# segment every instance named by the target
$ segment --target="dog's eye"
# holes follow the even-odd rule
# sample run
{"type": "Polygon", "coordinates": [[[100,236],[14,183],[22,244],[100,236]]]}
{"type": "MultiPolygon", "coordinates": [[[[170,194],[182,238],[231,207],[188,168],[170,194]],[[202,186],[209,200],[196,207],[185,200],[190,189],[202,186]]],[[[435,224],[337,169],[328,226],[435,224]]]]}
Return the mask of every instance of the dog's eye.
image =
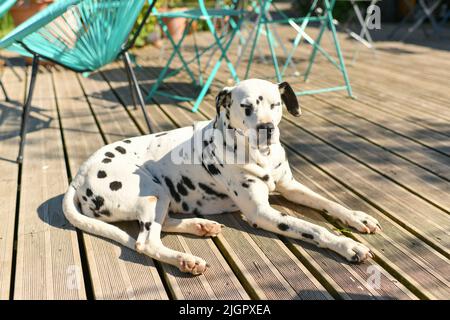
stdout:
{"type": "Polygon", "coordinates": [[[245,108],[245,114],[246,116],[250,116],[253,113],[254,109],[253,105],[251,104],[240,104],[241,107],[245,108]]]}

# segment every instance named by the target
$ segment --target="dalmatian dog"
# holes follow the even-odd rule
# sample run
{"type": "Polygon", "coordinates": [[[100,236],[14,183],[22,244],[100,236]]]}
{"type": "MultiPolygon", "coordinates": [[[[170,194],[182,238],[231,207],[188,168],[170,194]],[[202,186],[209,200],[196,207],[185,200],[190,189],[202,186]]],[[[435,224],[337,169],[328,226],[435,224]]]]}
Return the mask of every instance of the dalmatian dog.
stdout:
{"type": "Polygon", "coordinates": [[[363,212],[348,209],[315,193],[294,179],[284,150],[279,140],[280,133],[278,127],[282,117],[283,105],[293,116],[300,116],[301,110],[294,92],[288,83],[274,84],[265,80],[251,79],[240,82],[234,87],[224,88],[216,98],[217,114],[213,120],[198,122],[188,127],[122,140],[103,147],[91,156],[80,168],[64,197],[63,208],[66,218],[76,227],[86,232],[114,240],[127,247],[158,260],[178,267],[182,271],[200,275],[207,269],[207,263],[202,258],[168,248],[161,242],[161,232],[185,233],[200,236],[218,236],[223,226],[213,221],[200,217],[239,210],[251,226],[311,243],[334,251],[356,264],[374,256],[366,246],[347,237],[337,235],[320,226],[280,212],[269,204],[269,194],[275,191],[291,201],[320,211],[337,219],[363,233],[374,233],[382,229],[377,220],[363,212]],[[136,219],[140,225],[137,240],[111,223],[136,219]],[[194,213],[196,218],[176,219],[169,213],[194,213]]]}

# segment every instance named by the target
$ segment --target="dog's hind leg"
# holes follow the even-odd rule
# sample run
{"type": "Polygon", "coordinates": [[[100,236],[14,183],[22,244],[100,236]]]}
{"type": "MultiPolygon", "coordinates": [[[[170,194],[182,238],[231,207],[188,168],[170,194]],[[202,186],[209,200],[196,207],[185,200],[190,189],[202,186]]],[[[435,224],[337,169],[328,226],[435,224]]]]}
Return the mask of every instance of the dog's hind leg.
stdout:
{"type": "Polygon", "coordinates": [[[223,225],[220,224],[214,221],[200,218],[188,218],[180,219],[172,218],[168,216],[164,222],[162,229],[163,232],[176,233],[184,233],[191,234],[204,237],[209,237],[207,236],[215,237],[221,232],[223,225]]]}
{"type": "Polygon", "coordinates": [[[166,220],[170,199],[166,196],[159,196],[155,203],[150,202],[142,204],[142,210],[151,212],[149,214],[145,214],[142,216],[151,216],[154,212],[154,218],[149,227],[147,240],[144,245],[135,248],[136,250],[141,253],[145,254],[159,261],[173,265],[179,268],[183,272],[189,272],[195,275],[203,273],[206,269],[206,262],[202,259],[193,255],[173,250],[164,246],[161,240],[161,234],[163,222],[166,220]]]}
{"type": "MultiPolygon", "coordinates": [[[[149,237],[150,228],[151,224],[154,219],[155,215],[157,200],[158,202],[158,197],[154,196],[148,196],[143,201],[148,202],[140,206],[145,208],[139,215],[138,221],[139,223],[139,234],[137,238],[135,247],[138,252],[142,251],[145,243],[149,237]]],[[[141,201],[142,202],[142,198],[141,201]]]]}

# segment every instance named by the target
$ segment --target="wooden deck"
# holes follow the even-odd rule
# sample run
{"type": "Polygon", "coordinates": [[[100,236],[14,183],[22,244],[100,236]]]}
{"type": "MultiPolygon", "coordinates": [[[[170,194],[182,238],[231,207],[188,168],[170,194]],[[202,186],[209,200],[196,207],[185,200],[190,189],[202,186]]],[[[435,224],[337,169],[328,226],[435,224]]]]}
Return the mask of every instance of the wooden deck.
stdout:
{"type": "MultiPolygon", "coordinates": [[[[204,275],[196,277],[180,273],[176,268],[158,262],[106,240],[74,230],[63,217],[61,206],[62,196],[81,163],[92,153],[104,144],[145,133],[142,114],[133,108],[122,64],[114,63],[87,78],[59,68],[40,69],[34,98],[23,166],[15,164],[18,148],[21,110],[30,69],[18,58],[11,58],[23,80],[19,81],[8,67],[2,79],[13,102],[0,101],[0,299],[372,299],[449,299],[450,295],[450,96],[449,89],[450,51],[434,49],[430,46],[392,42],[378,42],[377,57],[363,48],[357,61],[347,67],[357,100],[349,99],[344,92],[302,97],[303,117],[294,118],[286,114],[281,126],[282,136],[295,176],[306,185],[326,196],[354,209],[363,210],[377,218],[384,230],[378,235],[361,235],[326,219],[318,213],[275,197],[271,200],[277,208],[352,237],[372,248],[377,258],[362,265],[351,265],[334,253],[250,227],[236,213],[211,217],[226,225],[222,234],[214,239],[168,234],[162,240],[168,247],[202,256],[211,266],[204,275]]],[[[190,113],[190,103],[176,103],[165,98],[148,105],[148,110],[158,130],[168,130],[212,117],[214,113],[214,94],[229,82],[227,70],[223,67],[199,113],[190,113]]],[[[308,84],[295,77],[287,78],[298,89],[310,89],[342,82],[339,75],[325,59],[319,58],[308,84]]],[[[161,69],[160,50],[151,47],[135,51],[142,68],[137,72],[143,88],[147,90],[161,69]]],[[[191,90],[183,73],[168,82],[168,89],[179,94],[191,90]]],[[[273,78],[271,66],[257,62],[252,69],[252,77],[273,78]]],[[[347,61],[351,60],[354,43],[340,36],[347,61]]],[[[306,57],[311,47],[303,45],[297,56],[306,57]]],[[[136,224],[120,224],[130,232],[136,233],[136,224]]],[[[300,70],[307,64],[304,57],[296,60],[300,70]]],[[[208,43],[208,35],[197,38],[200,45],[208,43]]],[[[281,33],[292,38],[292,31],[280,28],[281,33]]],[[[269,56],[267,48],[262,44],[263,51],[269,56]]]]}

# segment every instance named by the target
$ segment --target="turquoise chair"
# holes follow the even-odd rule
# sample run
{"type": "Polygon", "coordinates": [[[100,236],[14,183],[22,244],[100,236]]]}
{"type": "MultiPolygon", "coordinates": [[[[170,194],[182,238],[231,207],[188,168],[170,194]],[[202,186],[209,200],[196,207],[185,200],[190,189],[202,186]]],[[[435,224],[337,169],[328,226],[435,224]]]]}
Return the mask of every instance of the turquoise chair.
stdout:
{"type": "MultiPolygon", "coordinates": [[[[1,19],[16,2],[18,0],[0,0],[0,17],[1,19]]],[[[5,89],[0,77],[0,87],[4,94],[5,98],[6,101],[10,101],[10,100],[5,89]]]]}
{"type": "Polygon", "coordinates": [[[30,84],[23,112],[23,117],[21,131],[21,142],[17,161],[21,163],[23,159],[23,152],[26,136],[28,116],[37,74],[39,60],[44,59],[79,73],[92,72],[119,58],[123,58],[133,98],[137,97],[150,132],[154,132],[149,118],[145,110],[145,103],[132,67],[128,51],[134,44],[153,8],[155,1],[150,5],[136,31],[131,36],[130,34],[139,14],[147,0],[61,0],[55,2],[20,25],[10,33],[0,40],[0,48],[5,48],[33,58],[30,84]]]}
{"type": "MultiPolygon", "coordinates": [[[[225,6],[222,8],[206,8],[204,0],[198,0],[198,8],[186,10],[180,10],[168,12],[158,12],[155,7],[152,14],[156,17],[171,45],[173,50],[165,65],[156,81],[149,91],[146,100],[149,101],[154,97],[158,95],[181,101],[188,101],[195,100],[192,110],[195,113],[198,109],[200,104],[207,93],[215,76],[223,62],[225,62],[233,79],[237,82],[239,81],[236,71],[233,64],[227,56],[227,52],[239,30],[243,15],[246,14],[244,10],[238,8],[239,4],[237,0],[231,1],[231,6],[225,6]],[[194,42],[195,51],[195,55],[193,59],[188,59],[183,56],[182,47],[183,42],[190,29],[193,22],[199,20],[205,21],[209,30],[213,36],[214,40],[212,44],[201,50],[200,51],[194,42]],[[194,86],[200,89],[200,93],[196,97],[176,95],[158,90],[165,79],[175,75],[184,70],[186,71],[194,86]],[[180,40],[176,42],[170,34],[162,18],[174,18],[176,17],[182,17],[187,19],[187,25],[180,40]],[[208,52],[214,52],[218,50],[220,54],[219,58],[215,61],[208,75],[201,69],[200,58],[208,52]],[[216,29],[213,19],[221,18],[229,17],[230,28],[228,32],[219,33],[216,29]],[[169,68],[176,57],[181,61],[182,65],[181,67],[169,72],[169,68]],[[189,65],[195,61],[199,72],[196,74],[189,65]]],[[[152,5],[155,1],[149,0],[152,5]]]]}

